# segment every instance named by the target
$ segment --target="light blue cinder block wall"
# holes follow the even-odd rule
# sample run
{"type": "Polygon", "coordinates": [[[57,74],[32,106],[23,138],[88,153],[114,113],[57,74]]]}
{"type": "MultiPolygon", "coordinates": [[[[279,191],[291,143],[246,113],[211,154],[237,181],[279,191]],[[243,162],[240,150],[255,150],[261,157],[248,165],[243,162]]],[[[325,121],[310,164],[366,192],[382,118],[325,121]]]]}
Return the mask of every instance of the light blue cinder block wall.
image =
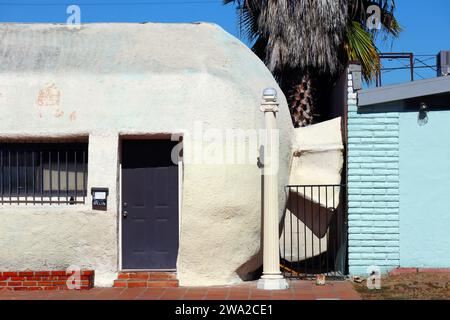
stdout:
{"type": "Polygon", "coordinates": [[[378,266],[384,272],[399,266],[400,262],[399,209],[400,205],[399,192],[399,112],[381,112],[374,113],[373,109],[358,110],[355,99],[349,99],[348,114],[348,194],[349,234],[349,270],[350,274],[366,275],[368,266],[378,266]]]}
{"type": "MultiPolygon", "coordinates": [[[[426,125],[422,120],[419,125],[418,112],[400,112],[400,266],[405,267],[446,268],[450,267],[450,111],[443,109],[434,109],[428,113],[426,125]]],[[[448,106],[450,110],[450,102],[448,106]]]]}
{"type": "Polygon", "coordinates": [[[348,123],[348,195],[349,233],[349,274],[367,275],[368,267],[377,265],[384,272],[399,267],[450,268],[450,206],[447,199],[450,199],[450,113],[445,108],[429,111],[427,123],[418,119],[419,111],[405,110],[400,103],[383,107],[358,107],[351,88],[349,92],[348,123]]]}

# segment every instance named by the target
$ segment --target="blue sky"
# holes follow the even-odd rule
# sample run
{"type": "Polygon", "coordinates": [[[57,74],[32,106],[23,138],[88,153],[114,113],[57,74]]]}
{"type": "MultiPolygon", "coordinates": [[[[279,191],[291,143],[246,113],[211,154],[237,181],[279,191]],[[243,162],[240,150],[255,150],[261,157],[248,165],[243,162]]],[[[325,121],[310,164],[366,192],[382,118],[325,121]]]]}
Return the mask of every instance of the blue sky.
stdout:
{"type": "MultiPolygon", "coordinates": [[[[221,0],[71,0],[0,0],[0,22],[65,22],[67,18],[66,7],[71,4],[78,4],[81,9],[81,19],[82,23],[93,22],[194,22],[203,21],[216,23],[235,36],[239,37],[239,33],[235,11],[231,5],[223,6],[221,0]]],[[[435,55],[441,50],[450,50],[450,0],[430,0],[426,1],[410,0],[397,0],[397,15],[405,30],[400,37],[391,47],[391,43],[380,44],[381,51],[412,52],[418,55],[435,55]]],[[[408,70],[391,71],[385,75],[384,83],[400,82],[408,80],[408,70]]],[[[418,69],[415,78],[428,77],[434,77],[436,72],[424,69],[418,69]]],[[[385,67],[392,67],[402,66],[402,62],[393,62],[385,61],[385,67]]],[[[435,65],[435,57],[419,57],[429,64],[435,65]]],[[[408,60],[403,62],[408,64],[408,60]]]]}

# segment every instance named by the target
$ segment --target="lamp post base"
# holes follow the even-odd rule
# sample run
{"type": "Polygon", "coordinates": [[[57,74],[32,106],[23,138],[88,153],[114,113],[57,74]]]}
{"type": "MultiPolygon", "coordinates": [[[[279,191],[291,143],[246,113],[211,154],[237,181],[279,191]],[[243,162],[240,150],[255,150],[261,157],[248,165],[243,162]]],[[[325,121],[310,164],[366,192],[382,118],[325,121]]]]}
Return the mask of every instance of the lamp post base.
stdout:
{"type": "Polygon", "coordinates": [[[281,276],[264,276],[259,279],[257,285],[257,289],[266,290],[274,290],[272,291],[279,290],[285,290],[289,288],[289,286],[287,280],[280,275],[281,276]]]}

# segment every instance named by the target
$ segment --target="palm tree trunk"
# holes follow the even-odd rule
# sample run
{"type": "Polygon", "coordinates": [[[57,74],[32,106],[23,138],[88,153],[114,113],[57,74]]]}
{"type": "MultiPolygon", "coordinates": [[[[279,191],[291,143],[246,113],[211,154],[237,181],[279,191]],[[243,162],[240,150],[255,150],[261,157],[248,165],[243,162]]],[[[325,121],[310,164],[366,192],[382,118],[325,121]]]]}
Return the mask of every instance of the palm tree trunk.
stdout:
{"type": "Polygon", "coordinates": [[[299,83],[294,83],[291,88],[291,94],[288,99],[292,119],[294,127],[305,127],[311,125],[313,121],[314,104],[312,79],[309,72],[305,72],[302,76],[299,83]]]}

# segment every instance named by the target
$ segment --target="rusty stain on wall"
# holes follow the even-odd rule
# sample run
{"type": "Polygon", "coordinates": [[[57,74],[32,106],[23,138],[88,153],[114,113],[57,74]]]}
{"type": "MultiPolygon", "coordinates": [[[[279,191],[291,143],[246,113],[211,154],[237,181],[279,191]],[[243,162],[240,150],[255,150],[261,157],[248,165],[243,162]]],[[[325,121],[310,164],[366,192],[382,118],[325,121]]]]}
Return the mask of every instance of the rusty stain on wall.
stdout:
{"type": "Polygon", "coordinates": [[[47,106],[59,106],[60,102],[60,95],[61,97],[60,91],[56,86],[55,84],[51,84],[40,90],[38,95],[37,102],[38,106],[42,106],[40,107],[47,106]]]}
{"type": "MultiPolygon", "coordinates": [[[[54,110],[53,115],[56,118],[62,118],[65,113],[60,107],[61,95],[60,89],[53,83],[51,84],[46,84],[46,86],[39,91],[37,98],[37,103],[39,110],[38,115],[41,119],[43,117],[43,113],[44,107],[50,107],[49,111],[54,110]]],[[[72,121],[77,117],[71,114],[68,118],[72,121]]]]}
{"type": "Polygon", "coordinates": [[[77,115],[76,111],[73,111],[70,115],[69,117],[70,121],[75,121],[77,117],[77,115]]]}
{"type": "Polygon", "coordinates": [[[64,114],[65,113],[61,110],[59,109],[58,108],[55,112],[54,116],[57,118],[61,118],[64,114]]]}

